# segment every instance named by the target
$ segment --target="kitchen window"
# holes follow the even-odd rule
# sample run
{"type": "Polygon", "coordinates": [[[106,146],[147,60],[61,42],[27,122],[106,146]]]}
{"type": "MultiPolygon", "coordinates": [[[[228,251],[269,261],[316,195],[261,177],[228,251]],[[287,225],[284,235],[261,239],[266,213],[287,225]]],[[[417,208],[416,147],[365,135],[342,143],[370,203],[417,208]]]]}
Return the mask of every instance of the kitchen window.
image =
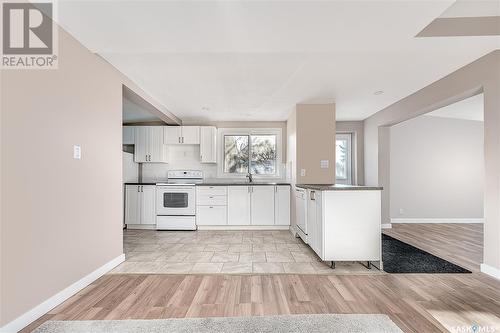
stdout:
{"type": "Polygon", "coordinates": [[[279,177],[279,168],[281,161],[281,129],[220,129],[220,133],[219,137],[222,148],[220,158],[222,167],[219,171],[219,176],[226,177],[238,177],[245,176],[249,173],[258,177],[279,177]]]}
{"type": "Polygon", "coordinates": [[[336,136],[336,183],[340,184],[353,185],[353,173],[352,150],[352,133],[337,133],[336,136]]]}

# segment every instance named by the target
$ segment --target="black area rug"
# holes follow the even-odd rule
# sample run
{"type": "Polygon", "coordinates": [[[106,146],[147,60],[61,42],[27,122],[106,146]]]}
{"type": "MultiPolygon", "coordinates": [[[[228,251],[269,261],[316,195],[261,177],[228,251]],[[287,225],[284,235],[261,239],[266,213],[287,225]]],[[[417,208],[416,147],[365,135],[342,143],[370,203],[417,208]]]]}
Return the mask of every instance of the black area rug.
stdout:
{"type": "Polygon", "coordinates": [[[471,273],[470,271],[408,244],[386,235],[382,233],[382,247],[383,267],[385,272],[392,273],[471,273]]]}

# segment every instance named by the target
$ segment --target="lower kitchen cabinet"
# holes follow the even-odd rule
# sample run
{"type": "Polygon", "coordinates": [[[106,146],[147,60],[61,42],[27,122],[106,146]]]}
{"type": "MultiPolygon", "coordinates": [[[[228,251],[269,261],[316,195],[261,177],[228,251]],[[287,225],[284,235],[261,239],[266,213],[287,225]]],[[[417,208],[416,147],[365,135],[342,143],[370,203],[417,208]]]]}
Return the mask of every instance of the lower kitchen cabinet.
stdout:
{"type": "Polygon", "coordinates": [[[260,226],[274,225],[275,223],[274,219],[275,215],[275,186],[251,186],[251,215],[251,225],[262,225],[260,226]]]}
{"type": "Polygon", "coordinates": [[[290,198],[291,194],[290,191],[291,187],[287,185],[276,185],[275,188],[275,193],[274,204],[275,206],[274,210],[275,214],[274,223],[275,225],[290,226],[290,198]]]}
{"type": "Polygon", "coordinates": [[[227,217],[228,221],[228,225],[251,225],[251,221],[250,217],[251,211],[250,201],[250,197],[251,186],[228,186],[227,193],[227,200],[228,212],[227,217]]]}
{"type": "Polygon", "coordinates": [[[125,185],[125,224],[130,225],[137,225],[141,224],[146,225],[152,225],[156,224],[156,210],[155,201],[156,185],[125,185]]]}
{"type": "Polygon", "coordinates": [[[216,226],[223,225],[227,225],[227,206],[197,206],[197,216],[196,220],[198,225],[211,225],[216,226]]]}
{"type": "Polygon", "coordinates": [[[323,256],[323,221],[321,192],[312,190],[308,190],[307,211],[308,235],[308,243],[311,248],[321,257],[323,256]]]}
{"type": "Polygon", "coordinates": [[[227,225],[248,226],[286,226],[290,225],[290,186],[259,185],[257,186],[227,186],[227,225]]]}

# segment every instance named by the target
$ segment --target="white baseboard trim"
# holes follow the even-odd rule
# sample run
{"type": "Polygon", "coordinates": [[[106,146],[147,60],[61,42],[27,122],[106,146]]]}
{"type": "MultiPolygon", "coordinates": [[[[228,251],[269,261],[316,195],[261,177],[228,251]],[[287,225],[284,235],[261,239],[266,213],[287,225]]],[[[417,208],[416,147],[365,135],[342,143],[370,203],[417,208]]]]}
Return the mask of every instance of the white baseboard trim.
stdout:
{"type": "Polygon", "coordinates": [[[500,269],[482,263],[480,266],[480,271],[490,276],[499,280],[500,280],[500,269]]]}
{"type": "Polygon", "coordinates": [[[30,324],[48,312],[53,309],[84,288],[117,266],[125,260],[125,255],[121,253],[121,255],[113,259],[97,269],[61,291],[56,294],[4,326],[0,328],[0,332],[6,333],[17,332],[30,324]]]}
{"type": "Polygon", "coordinates": [[[386,223],[388,224],[383,224],[381,225],[382,229],[390,229],[392,228],[392,224],[390,223],[386,223]]]}
{"type": "Polygon", "coordinates": [[[274,225],[266,226],[231,226],[227,225],[215,226],[208,226],[204,225],[202,226],[198,225],[197,228],[199,230],[237,230],[235,231],[242,230],[240,231],[249,230],[289,230],[291,226],[278,226],[274,225]]]}
{"type": "Polygon", "coordinates": [[[423,224],[434,223],[476,223],[474,224],[484,223],[484,218],[392,218],[390,223],[419,223],[423,224]]]}

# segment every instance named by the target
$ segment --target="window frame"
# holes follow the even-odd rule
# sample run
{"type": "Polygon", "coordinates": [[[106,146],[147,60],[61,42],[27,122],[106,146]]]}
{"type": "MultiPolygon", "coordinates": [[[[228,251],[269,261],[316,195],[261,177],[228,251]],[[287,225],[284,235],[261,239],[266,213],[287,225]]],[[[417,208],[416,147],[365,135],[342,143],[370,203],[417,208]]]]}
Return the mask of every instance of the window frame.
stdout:
{"type": "MultiPolygon", "coordinates": [[[[253,179],[274,179],[282,177],[282,128],[218,128],[217,145],[218,147],[217,152],[217,162],[218,160],[217,175],[218,178],[231,178],[235,179],[242,178],[246,178],[247,174],[242,174],[228,173],[224,172],[224,168],[225,158],[224,154],[225,150],[224,136],[231,135],[249,136],[249,155],[251,154],[252,144],[251,135],[276,135],[276,158],[275,173],[267,175],[257,174],[253,174],[253,179]]],[[[250,167],[250,159],[249,161],[249,169],[250,167]]]]}

